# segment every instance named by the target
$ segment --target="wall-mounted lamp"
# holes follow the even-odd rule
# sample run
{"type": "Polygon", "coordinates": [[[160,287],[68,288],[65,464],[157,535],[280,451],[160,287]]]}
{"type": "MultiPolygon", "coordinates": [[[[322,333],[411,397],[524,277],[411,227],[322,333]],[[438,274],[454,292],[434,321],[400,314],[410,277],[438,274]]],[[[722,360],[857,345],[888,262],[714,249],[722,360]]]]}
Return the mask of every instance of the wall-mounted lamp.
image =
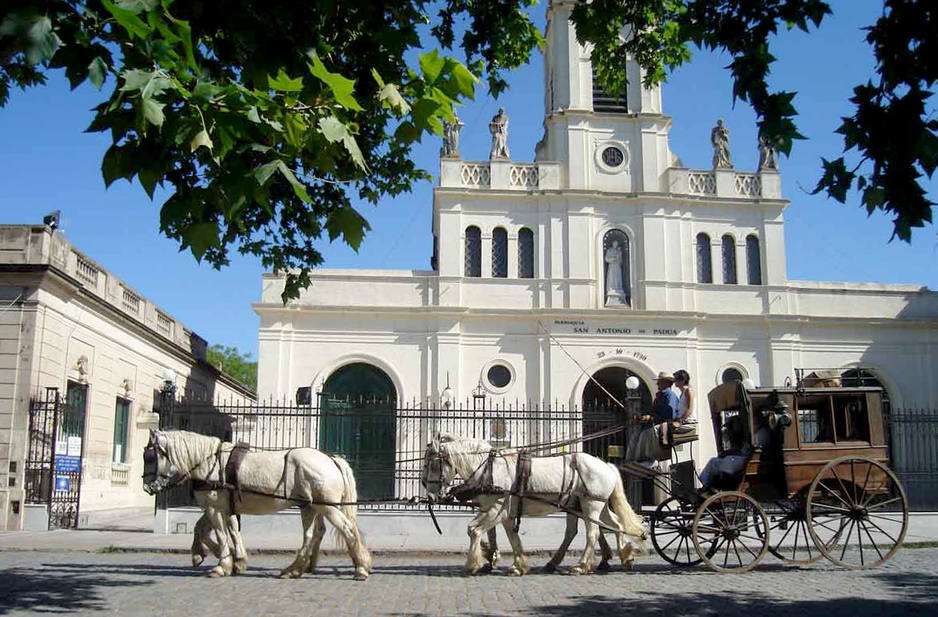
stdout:
{"type": "Polygon", "coordinates": [[[484,409],[484,406],[486,397],[485,390],[483,386],[480,377],[480,380],[476,388],[472,390],[473,405],[473,409],[477,409],[481,408],[484,409]]]}
{"type": "Polygon", "coordinates": [[[447,380],[445,388],[440,392],[440,402],[442,407],[447,410],[451,409],[455,400],[455,395],[449,384],[449,373],[447,370],[447,380]]]}

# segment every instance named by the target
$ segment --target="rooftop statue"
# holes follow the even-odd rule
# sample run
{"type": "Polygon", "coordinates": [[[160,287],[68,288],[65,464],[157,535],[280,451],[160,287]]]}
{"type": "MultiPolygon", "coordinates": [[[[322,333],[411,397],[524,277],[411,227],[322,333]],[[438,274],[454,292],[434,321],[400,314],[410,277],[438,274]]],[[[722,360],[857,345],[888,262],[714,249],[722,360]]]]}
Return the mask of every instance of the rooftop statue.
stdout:
{"type": "Polygon", "coordinates": [[[729,169],[733,168],[730,156],[729,143],[729,131],[724,125],[723,119],[717,119],[717,125],[711,130],[711,141],[713,148],[713,169],[729,169]]]}
{"type": "Polygon", "coordinates": [[[443,127],[444,131],[443,138],[443,144],[440,152],[440,156],[446,158],[460,158],[459,147],[459,138],[461,130],[464,125],[459,119],[454,112],[454,122],[443,120],[443,127]]]}
{"type": "Polygon", "coordinates": [[[510,159],[510,156],[507,142],[508,136],[508,117],[505,113],[504,108],[500,108],[498,112],[492,119],[489,125],[490,131],[492,135],[492,142],[490,154],[490,160],[501,159],[510,159]]]}
{"type": "Polygon", "coordinates": [[[775,147],[770,144],[763,135],[760,134],[758,139],[759,157],[759,163],[758,167],[759,171],[766,170],[778,170],[776,150],[775,147]]]}

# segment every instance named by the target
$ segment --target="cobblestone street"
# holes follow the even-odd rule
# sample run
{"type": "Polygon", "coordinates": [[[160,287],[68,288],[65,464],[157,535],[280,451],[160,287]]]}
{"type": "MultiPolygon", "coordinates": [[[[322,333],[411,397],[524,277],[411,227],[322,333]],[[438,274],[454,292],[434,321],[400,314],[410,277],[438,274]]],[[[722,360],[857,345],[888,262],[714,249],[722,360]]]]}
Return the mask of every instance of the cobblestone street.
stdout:
{"type": "MultiPolygon", "coordinates": [[[[843,615],[851,617],[910,614],[935,615],[938,596],[938,549],[905,549],[884,567],[864,572],[847,571],[822,563],[799,568],[780,564],[769,556],[758,570],[742,575],[719,575],[701,567],[687,571],[674,570],[655,556],[642,558],[634,572],[618,571],[584,577],[533,572],[520,580],[499,574],[464,577],[459,555],[406,556],[376,555],[374,575],[364,583],[353,581],[346,556],[324,555],[319,572],[297,580],[279,580],[276,573],[291,560],[289,555],[253,555],[248,573],[234,578],[210,579],[186,566],[188,555],[160,553],[0,552],[0,614],[112,614],[127,617],[169,615],[223,615],[227,617],[273,615],[441,615],[463,617],[497,615],[543,615],[555,617],[585,617],[597,615],[718,615],[722,617],[764,615],[843,615]]],[[[547,557],[536,556],[531,563],[540,566],[547,557]]]]}

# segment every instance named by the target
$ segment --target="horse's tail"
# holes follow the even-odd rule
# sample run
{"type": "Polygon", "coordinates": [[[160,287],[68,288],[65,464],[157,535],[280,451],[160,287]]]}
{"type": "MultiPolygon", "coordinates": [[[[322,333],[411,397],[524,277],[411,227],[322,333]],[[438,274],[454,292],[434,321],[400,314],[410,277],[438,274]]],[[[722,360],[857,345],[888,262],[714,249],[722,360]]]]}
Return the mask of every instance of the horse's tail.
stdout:
{"type": "Polygon", "coordinates": [[[343,514],[351,523],[351,530],[355,538],[354,546],[350,547],[354,555],[353,560],[368,572],[372,570],[372,560],[371,555],[363,541],[357,519],[357,484],[352,469],[345,459],[339,456],[332,456],[333,460],[340,471],[343,479],[342,504],[340,508],[343,514]]]}
{"type": "Polygon", "coordinates": [[[341,499],[342,504],[340,508],[343,513],[354,525],[357,529],[357,486],[352,469],[344,458],[335,455],[333,458],[342,475],[344,488],[341,499]]]}
{"type": "Polygon", "coordinates": [[[635,513],[627,501],[620,472],[613,464],[608,465],[616,473],[616,484],[612,494],[609,500],[611,508],[623,525],[624,531],[627,535],[631,536],[642,552],[646,551],[645,550],[644,540],[646,539],[646,533],[641,516],[635,513]]]}

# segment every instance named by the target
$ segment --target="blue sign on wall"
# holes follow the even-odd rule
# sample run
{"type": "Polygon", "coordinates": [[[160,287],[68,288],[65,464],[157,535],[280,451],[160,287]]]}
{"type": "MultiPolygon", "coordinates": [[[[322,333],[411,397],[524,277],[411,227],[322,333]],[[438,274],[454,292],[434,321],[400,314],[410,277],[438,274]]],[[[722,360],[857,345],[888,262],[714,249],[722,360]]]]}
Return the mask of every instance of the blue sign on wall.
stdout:
{"type": "Polygon", "coordinates": [[[65,492],[69,491],[70,482],[70,478],[67,476],[55,476],[54,491],[61,491],[65,492]]]}
{"type": "Polygon", "coordinates": [[[80,469],[81,456],[74,456],[58,455],[55,459],[55,471],[62,473],[71,473],[78,472],[80,469]]]}

